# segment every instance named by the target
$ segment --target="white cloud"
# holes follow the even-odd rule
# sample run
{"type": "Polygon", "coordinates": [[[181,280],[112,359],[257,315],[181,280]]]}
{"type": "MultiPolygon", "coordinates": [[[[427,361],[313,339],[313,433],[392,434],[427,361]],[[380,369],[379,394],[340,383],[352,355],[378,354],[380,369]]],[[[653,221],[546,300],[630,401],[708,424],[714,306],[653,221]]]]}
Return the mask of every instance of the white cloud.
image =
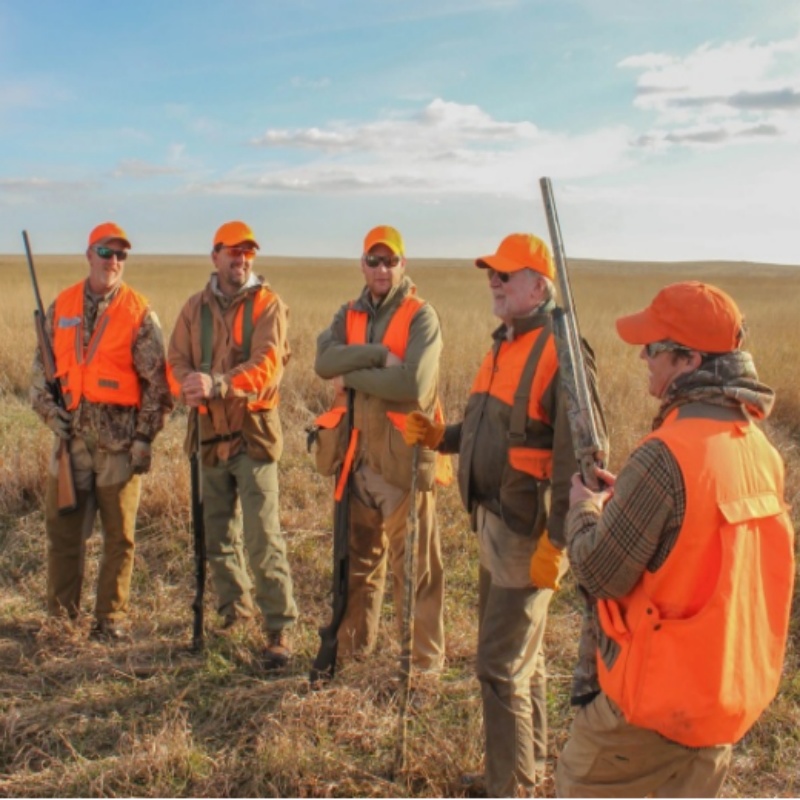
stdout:
{"type": "Polygon", "coordinates": [[[649,53],[630,56],[619,62],[617,67],[637,71],[635,108],[655,114],[655,126],[639,140],[650,146],[668,146],[674,144],[694,146],[722,146],[750,140],[755,136],[800,141],[800,35],[792,38],[760,44],[749,38],[715,45],[706,42],[684,57],[663,53],[649,53]]]}
{"type": "Polygon", "coordinates": [[[456,103],[437,98],[415,113],[402,117],[392,115],[367,123],[334,122],[323,128],[271,129],[249,143],[256,147],[283,151],[290,157],[305,154],[301,164],[272,167],[260,176],[229,176],[226,180],[205,187],[206,191],[229,193],[236,190],[255,192],[286,190],[304,192],[316,191],[431,194],[470,193],[527,196],[542,172],[574,176],[598,175],[625,166],[631,132],[621,127],[600,129],[590,134],[573,136],[544,131],[531,121],[514,122],[497,120],[477,106],[456,103]]]}

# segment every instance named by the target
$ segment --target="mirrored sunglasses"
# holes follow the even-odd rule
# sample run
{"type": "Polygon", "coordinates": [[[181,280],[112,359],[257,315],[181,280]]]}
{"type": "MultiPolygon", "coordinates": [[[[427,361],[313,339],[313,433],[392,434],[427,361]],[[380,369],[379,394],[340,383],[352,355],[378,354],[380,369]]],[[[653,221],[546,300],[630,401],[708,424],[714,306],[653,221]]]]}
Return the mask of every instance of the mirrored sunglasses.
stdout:
{"type": "Polygon", "coordinates": [[[103,259],[108,260],[115,256],[118,261],[125,261],[128,254],[128,250],[117,250],[102,246],[95,246],[93,249],[98,256],[103,259]]]}
{"type": "Polygon", "coordinates": [[[648,358],[654,358],[659,354],[663,352],[677,352],[683,355],[687,355],[692,351],[688,348],[682,346],[670,341],[661,341],[643,345],[648,358]]]}
{"type": "Polygon", "coordinates": [[[369,268],[377,268],[381,263],[388,268],[395,268],[402,260],[400,256],[396,254],[389,256],[384,256],[372,254],[366,254],[364,257],[364,261],[369,268]]]}
{"type": "Polygon", "coordinates": [[[257,252],[256,248],[252,247],[226,247],[226,251],[230,257],[235,258],[243,257],[248,260],[254,258],[257,252]]]}

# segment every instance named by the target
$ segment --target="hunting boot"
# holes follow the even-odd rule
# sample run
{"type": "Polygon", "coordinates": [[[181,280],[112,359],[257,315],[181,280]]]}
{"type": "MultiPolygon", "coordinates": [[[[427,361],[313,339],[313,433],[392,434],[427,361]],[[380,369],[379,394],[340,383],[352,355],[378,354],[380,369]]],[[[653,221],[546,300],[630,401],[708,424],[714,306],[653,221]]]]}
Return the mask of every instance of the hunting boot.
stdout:
{"type": "Polygon", "coordinates": [[[264,652],[265,666],[267,670],[275,670],[283,668],[288,664],[292,654],[288,633],[285,629],[274,631],[267,631],[267,645],[264,652]]]}

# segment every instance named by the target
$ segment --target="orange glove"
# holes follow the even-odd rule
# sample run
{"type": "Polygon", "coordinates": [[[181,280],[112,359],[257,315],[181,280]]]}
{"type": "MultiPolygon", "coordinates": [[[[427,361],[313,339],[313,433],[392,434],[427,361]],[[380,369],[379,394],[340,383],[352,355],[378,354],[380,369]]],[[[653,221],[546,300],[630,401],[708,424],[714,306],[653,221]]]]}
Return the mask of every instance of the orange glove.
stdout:
{"type": "Polygon", "coordinates": [[[407,414],[403,436],[405,443],[410,446],[421,444],[427,448],[434,449],[439,445],[444,435],[445,425],[441,423],[436,423],[419,411],[415,411],[407,414]]]}
{"type": "Polygon", "coordinates": [[[532,583],[539,589],[549,589],[558,590],[560,586],[559,581],[562,561],[565,557],[564,551],[557,548],[552,544],[546,531],[540,537],[530,563],[530,575],[532,583]]]}

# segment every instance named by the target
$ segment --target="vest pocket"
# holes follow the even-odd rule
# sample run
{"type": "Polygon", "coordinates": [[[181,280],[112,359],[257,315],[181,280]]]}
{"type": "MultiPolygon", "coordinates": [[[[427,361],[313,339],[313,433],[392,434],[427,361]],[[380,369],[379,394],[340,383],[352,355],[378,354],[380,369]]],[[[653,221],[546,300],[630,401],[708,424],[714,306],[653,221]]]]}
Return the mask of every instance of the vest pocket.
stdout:
{"type": "Polygon", "coordinates": [[[346,406],[340,406],[332,409],[316,418],[312,426],[307,429],[309,452],[313,453],[317,472],[324,476],[330,476],[335,474],[342,464],[347,447],[346,406]]]}
{"type": "Polygon", "coordinates": [[[281,423],[277,408],[260,411],[245,413],[242,428],[245,447],[248,456],[254,459],[276,462],[280,459],[283,449],[283,439],[281,423]]]}
{"type": "Polygon", "coordinates": [[[500,502],[502,519],[509,529],[518,535],[536,538],[544,531],[550,506],[550,477],[552,464],[552,451],[540,449],[519,447],[509,449],[500,485],[500,502]]]}
{"type": "MultiPolygon", "coordinates": [[[[402,433],[391,420],[387,420],[385,428],[384,441],[381,457],[381,473],[384,479],[392,485],[406,490],[410,488],[411,480],[412,448],[405,443],[402,433]]],[[[427,448],[419,446],[416,487],[417,491],[429,491],[433,489],[435,477],[435,452],[427,448]]]]}

